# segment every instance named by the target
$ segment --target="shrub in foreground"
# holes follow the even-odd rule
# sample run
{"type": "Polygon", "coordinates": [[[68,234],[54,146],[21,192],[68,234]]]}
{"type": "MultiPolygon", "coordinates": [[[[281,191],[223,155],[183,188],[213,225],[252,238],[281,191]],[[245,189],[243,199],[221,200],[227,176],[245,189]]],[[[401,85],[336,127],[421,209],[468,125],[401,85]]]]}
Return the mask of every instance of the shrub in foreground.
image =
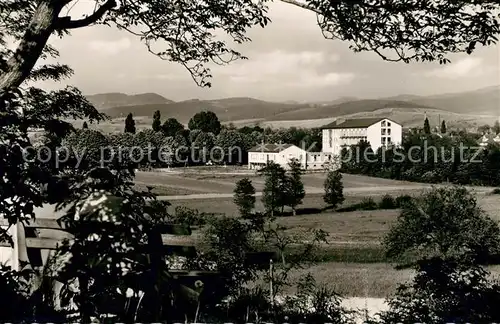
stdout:
{"type": "Polygon", "coordinates": [[[425,192],[421,196],[414,199],[409,203],[404,205],[399,216],[384,240],[385,249],[388,257],[397,259],[406,255],[416,254],[420,258],[433,256],[452,257],[469,257],[480,263],[487,263],[500,254],[500,226],[484,212],[478,205],[476,197],[465,188],[461,187],[447,187],[445,188],[434,188],[425,192]]]}
{"type": "Polygon", "coordinates": [[[399,287],[395,296],[388,300],[389,310],[380,314],[378,323],[498,323],[500,319],[500,285],[488,279],[489,273],[481,267],[473,263],[451,260],[445,260],[438,258],[420,261],[416,266],[417,274],[412,282],[399,287]]]}

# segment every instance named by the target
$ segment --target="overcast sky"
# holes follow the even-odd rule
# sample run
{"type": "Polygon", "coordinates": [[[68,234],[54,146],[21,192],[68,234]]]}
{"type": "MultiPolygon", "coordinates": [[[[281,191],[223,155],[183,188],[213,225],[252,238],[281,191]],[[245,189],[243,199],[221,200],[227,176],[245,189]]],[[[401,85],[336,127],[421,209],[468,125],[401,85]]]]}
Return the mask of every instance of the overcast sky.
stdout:
{"type": "MultiPolygon", "coordinates": [[[[324,39],[318,27],[313,13],[282,3],[271,3],[269,13],[272,23],[264,29],[254,28],[248,35],[254,40],[240,49],[250,60],[234,62],[227,66],[213,70],[212,89],[197,88],[186,69],[177,64],[162,60],[150,54],[137,38],[127,33],[109,27],[99,26],[74,30],[72,35],[60,40],[53,36],[51,43],[61,51],[61,61],[71,66],[76,73],[69,83],[80,88],[86,94],[109,92],[121,92],[131,94],[146,92],[155,92],[175,101],[195,98],[208,99],[227,97],[252,97],[266,100],[281,101],[291,100],[304,101],[332,100],[344,96],[367,98],[403,94],[432,94],[470,90],[492,85],[500,84],[500,54],[498,45],[480,49],[472,55],[457,55],[452,58],[452,64],[441,66],[437,63],[415,63],[411,64],[383,62],[375,53],[354,53],[348,49],[348,43],[324,39]]],[[[87,10],[86,1],[80,1],[79,6],[72,11],[72,15],[87,10]]]]}

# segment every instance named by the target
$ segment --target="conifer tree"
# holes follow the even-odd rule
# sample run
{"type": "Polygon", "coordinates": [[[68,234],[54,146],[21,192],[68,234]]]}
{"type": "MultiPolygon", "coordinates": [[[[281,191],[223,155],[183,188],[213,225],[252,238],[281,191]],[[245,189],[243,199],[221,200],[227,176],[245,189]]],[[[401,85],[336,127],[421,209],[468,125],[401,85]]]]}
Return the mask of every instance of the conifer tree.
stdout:
{"type": "Polygon", "coordinates": [[[447,128],[445,120],[443,120],[441,124],[441,133],[444,134],[447,132],[447,128]]]}
{"type": "Polygon", "coordinates": [[[125,123],[125,127],[124,131],[127,133],[130,133],[135,134],[136,130],[135,121],[134,121],[132,113],[129,113],[126,118],[125,123]]]}
{"type": "Polygon", "coordinates": [[[296,159],[292,159],[289,163],[290,173],[287,177],[287,193],[286,197],[287,202],[286,204],[291,207],[294,215],[296,215],[296,207],[301,204],[303,199],[305,195],[304,185],[301,178],[302,173],[303,173],[300,162],[296,159]]]}
{"type": "Polygon", "coordinates": [[[243,178],[236,183],[236,187],[234,190],[234,197],[233,201],[238,207],[241,216],[244,218],[248,217],[251,213],[255,206],[255,200],[256,202],[255,193],[255,189],[252,184],[252,181],[247,178],[243,178]]]}
{"type": "Polygon", "coordinates": [[[159,110],[156,110],[153,116],[152,129],[156,132],[161,131],[162,127],[161,122],[161,114],[159,110]]]}
{"type": "Polygon", "coordinates": [[[424,133],[427,134],[431,134],[430,124],[428,119],[426,116],[424,123],[424,133]]]}

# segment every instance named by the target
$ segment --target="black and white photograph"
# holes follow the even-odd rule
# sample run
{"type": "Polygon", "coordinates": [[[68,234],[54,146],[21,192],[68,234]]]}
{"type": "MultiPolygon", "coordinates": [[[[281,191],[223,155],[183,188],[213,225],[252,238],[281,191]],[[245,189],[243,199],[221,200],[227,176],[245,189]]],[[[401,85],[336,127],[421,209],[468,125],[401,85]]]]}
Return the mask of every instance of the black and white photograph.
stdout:
{"type": "Polygon", "coordinates": [[[0,300],[0,323],[176,323],[377,324],[500,323],[500,25],[500,1],[487,0],[0,0],[0,300]]]}

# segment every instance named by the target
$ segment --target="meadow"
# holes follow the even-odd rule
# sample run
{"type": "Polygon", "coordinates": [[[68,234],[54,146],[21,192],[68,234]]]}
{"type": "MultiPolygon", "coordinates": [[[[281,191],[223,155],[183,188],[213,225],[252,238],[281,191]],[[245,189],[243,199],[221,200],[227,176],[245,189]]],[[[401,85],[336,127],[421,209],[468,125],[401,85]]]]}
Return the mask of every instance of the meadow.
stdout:
{"type": "MultiPolygon", "coordinates": [[[[320,282],[329,285],[342,295],[349,297],[355,296],[359,297],[382,298],[394,293],[398,285],[412,277],[413,270],[397,270],[386,259],[380,242],[400,213],[399,209],[381,210],[359,210],[346,212],[326,210],[321,194],[325,173],[315,173],[302,175],[307,194],[295,217],[288,210],[285,216],[278,217],[278,223],[286,227],[286,232],[290,234],[298,234],[311,229],[322,229],[329,234],[328,243],[321,246],[315,259],[316,263],[308,267],[292,272],[292,279],[309,272],[320,282]]],[[[188,168],[182,172],[171,173],[163,172],[138,172],[136,179],[137,186],[152,186],[157,194],[162,195],[171,203],[170,212],[174,213],[176,207],[185,207],[203,212],[234,217],[237,213],[237,209],[231,197],[236,181],[245,177],[251,178],[257,192],[263,189],[264,179],[257,175],[240,170],[227,170],[216,173],[209,170],[188,168]]],[[[431,185],[345,174],[343,178],[345,201],[340,210],[359,203],[370,196],[377,204],[384,195],[389,194],[394,197],[405,194],[418,195],[431,185]]],[[[478,195],[478,204],[494,219],[500,221],[500,196],[489,194],[493,188],[474,188],[478,195]]],[[[496,277],[500,273],[500,266],[490,268],[496,277]]],[[[263,205],[257,197],[256,210],[263,211],[263,205]]]]}

